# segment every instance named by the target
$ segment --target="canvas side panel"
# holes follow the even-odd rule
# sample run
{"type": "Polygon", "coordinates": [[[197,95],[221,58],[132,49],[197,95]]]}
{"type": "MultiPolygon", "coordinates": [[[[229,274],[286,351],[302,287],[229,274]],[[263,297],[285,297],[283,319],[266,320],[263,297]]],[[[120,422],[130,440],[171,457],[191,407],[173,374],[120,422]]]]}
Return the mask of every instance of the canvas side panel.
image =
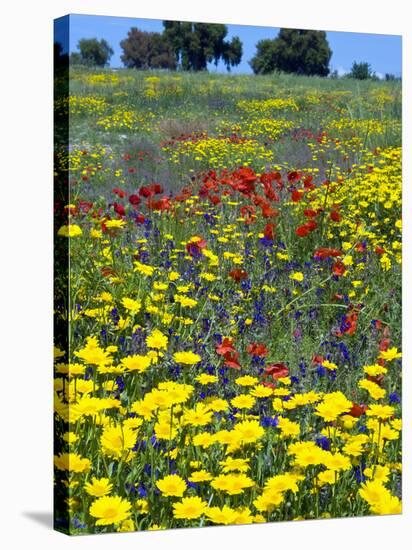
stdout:
{"type": "Polygon", "coordinates": [[[68,431],[68,406],[65,397],[65,387],[68,381],[66,372],[69,359],[68,325],[69,271],[69,242],[68,233],[69,229],[67,204],[69,204],[68,158],[69,144],[69,15],[54,20],[54,344],[55,348],[54,383],[55,406],[54,411],[54,528],[69,535],[70,525],[68,474],[69,458],[67,446],[63,439],[63,434],[68,431]]]}

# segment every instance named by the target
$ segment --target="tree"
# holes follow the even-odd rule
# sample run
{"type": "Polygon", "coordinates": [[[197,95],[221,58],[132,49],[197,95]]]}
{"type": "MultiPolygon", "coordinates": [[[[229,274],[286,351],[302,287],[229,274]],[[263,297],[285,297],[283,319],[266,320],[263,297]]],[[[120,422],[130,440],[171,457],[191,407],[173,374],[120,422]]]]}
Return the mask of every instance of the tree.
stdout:
{"type": "Polygon", "coordinates": [[[83,64],[82,57],[80,53],[78,52],[72,52],[70,55],[70,63],[73,65],[78,65],[83,64]]]}
{"type": "Polygon", "coordinates": [[[163,35],[173,51],[175,56],[176,63],[180,65],[183,70],[191,70],[196,71],[207,70],[207,63],[214,62],[216,66],[221,58],[228,69],[239,64],[242,56],[242,43],[238,37],[233,37],[230,42],[225,40],[228,31],[226,25],[220,24],[167,21],[163,21],[164,29],[163,35]]]}
{"type": "Polygon", "coordinates": [[[176,64],[175,55],[172,47],[165,39],[161,33],[149,32],[142,31],[134,27],[128,32],[127,38],[121,41],[120,45],[123,50],[121,57],[122,61],[126,67],[139,69],[162,68],[176,69],[176,64]]]}
{"type": "Polygon", "coordinates": [[[329,75],[329,64],[332,53],[330,48],[324,31],[281,29],[278,35],[274,40],[267,39],[257,42],[257,52],[250,64],[255,74],[266,74],[277,70],[290,73],[325,76],[329,75]]]}
{"type": "Polygon", "coordinates": [[[91,39],[83,39],[79,40],[78,45],[80,52],[80,59],[82,64],[91,65],[102,67],[106,66],[114,52],[106,40],[102,39],[99,41],[95,38],[91,39]]]}
{"type": "Polygon", "coordinates": [[[372,70],[370,64],[366,62],[362,62],[358,63],[357,62],[353,62],[351,69],[352,70],[348,73],[348,77],[356,79],[361,80],[371,79],[375,77],[375,73],[372,70]]]}
{"type": "Polygon", "coordinates": [[[269,39],[265,39],[259,41],[256,46],[257,52],[256,54],[249,63],[252,69],[255,74],[267,74],[275,71],[276,67],[275,63],[276,49],[275,40],[269,39]]]}
{"type": "Polygon", "coordinates": [[[66,67],[67,67],[69,59],[69,57],[67,53],[63,53],[63,47],[61,43],[59,42],[54,42],[54,64],[55,68],[66,67]]]}

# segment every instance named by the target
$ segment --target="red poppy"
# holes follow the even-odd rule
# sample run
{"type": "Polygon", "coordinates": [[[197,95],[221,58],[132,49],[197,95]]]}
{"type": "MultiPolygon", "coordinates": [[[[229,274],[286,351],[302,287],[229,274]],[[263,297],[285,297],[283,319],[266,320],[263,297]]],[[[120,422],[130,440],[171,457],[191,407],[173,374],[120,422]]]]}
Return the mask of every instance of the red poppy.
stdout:
{"type": "Polygon", "coordinates": [[[338,257],[342,255],[342,253],[340,250],[333,248],[320,247],[315,251],[314,256],[315,259],[320,259],[322,260],[331,257],[338,257]]]}
{"type": "Polygon", "coordinates": [[[391,341],[389,338],[383,338],[380,343],[379,346],[379,351],[387,351],[390,345],[391,341]]]}
{"type": "Polygon", "coordinates": [[[241,215],[244,219],[245,224],[249,224],[253,222],[254,221],[256,217],[255,213],[255,209],[254,207],[250,205],[245,205],[247,206],[242,206],[240,210],[241,215]]]}
{"type": "Polygon", "coordinates": [[[378,385],[381,386],[384,380],[384,375],[382,374],[375,376],[368,375],[367,378],[368,380],[373,382],[378,385]]]}
{"type": "Polygon", "coordinates": [[[297,203],[298,202],[303,198],[304,194],[302,191],[294,190],[293,190],[291,194],[291,198],[293,202],[297,203]]]}
{"type": "Polygon", "coordinates": [[[101,268],[101,272],[104,277],[115,276],[116,274],[115,270],[111,267],[110,266],[106,266],[101,268]]]}
{"type": "Polygon", "coordinates": [[[135,219],[136,224],[138,224],[139,225],[144,223],[145,222],[145,218],[143,214],[139,213],[137,215],[135,219]]]}
{"type": "Polygon", "coordinates": [[[111,191],[115,194],[120,198],[124,198],[126,196],[126,192],[120,188],[118,187],[116,187],[111,191]]]}
{"type": "Polygon", "coordinates": [[[240,370],[241,366],[238,360],[239,354],[236,352],[227,352],[224,356],[225,362],[224,360],[224,365],[234,369],[240,370]]]}
{"type": "Polygon", "coordinates": [[[292,171],[288,173],[287,176],[288,181],[292,183],[296,182],[300,180],[302,176],[302,174],[296,171],[292,171]]]}
{"type": "Polygon", "coordinates": [[[264,237],[268,240],[273,240],[274,238],[274,234],[275,224],[271,223],[267,223],[264,230],[264,237]]]}
{"type": "Polygon", "coordinates": [[[298,227],[295,231],[296,235],[300,237],[305,237],[311,232],[309,228],[308,228],[305,223],[304,225],[298,227]]]}
{"type": "Polygon", "coordinates": [[[366,411],[368,407],[366,405],[362,404],[357,404],[353,402],[352,407],[348,413],[351,416],[358,418],[363,415],[366,411]]]}
{"type": "Polygon", "coordinates": [[[268,350],[264,344],[260,344],[255,342],[250,344],[247,347],[247,352],[251,355],[262,357],[266,356],[268,354],[268,350]]]}
{"type": "Polygon", "coordinates": [[[216,346],[215,350],[218,355],[224,355],[227,353],[234,352],[236,351],[234,347],[233,346],[233,340],[229,338],[223,338],[222,342],[216,346]]]}
{"type": "Polygon", "coordinates": [[[155,195],[156,194],[162,194],[164,190],[162,185],[158,183],[154,183],[149,187],[151,187],[155,195]]]}
{"type": "Polygon", "coordinates": [[[147,186],[142,186],[139,191],[139,195],[140,195],[146,198],[151,197],[154,193],[154,192],[151,188],[147,186]]]}
{"type": "Polygon", "coordinates": [[[138,195],[134,194],[133,194],[129,196],[129,202],[134,206],[138,205],[141,201],[140,197],[138,195]]]}
{"type": "Polygon", "coordinates": [[[298,227],[295,231],[296,234],[301,237],[305,237],[310,233],[315,230],[318,226],[318,224],[313,220],[309,220],[309,221],[302,225],[298,227]]]}
{"type": "Polygon", "coordinates": [[[118,203],[115,203],[113,204],[114,210],[117,214],[121,216],[125,216],[126,213],[125,210],[124,206],[118,203]]]}
{"type": "Polygon", "coordinates": [[[332,267],[332,273],[337,276],[341,276],[346,272],[346,268],[343,262],[339,260],[335,262],[332,267]]]}
{"type": "Polygon", "coordinates": [[[273,377],[275,379],[287,377],[289,374],[289,370],[287,366],[283,363],[277,363],[275,364],[271,364],[266,367],[264,373],[263,377],[269,376],[273,377]]]}
{"type": "Polygon", "coordinates": [[[375,248],[375,250],[376,254],[381,255],[385,253],[385,249],[378,245],[375,248]]]}
{"type": "Polygon", "coordinates": [[[312,364],[322,364],[324,361],[324,357],[320,355],[315,354],[312,359],[312,364]]]}
{"type": "Polygon", "coordinates": [[[79,202],[79,206],[80,210],[84,213],[88,213],[91,208],[93,207],[93,203],[91,202],[80,200],[79,202]]]}
{"type": "Polygon", "coordinates": [[[159,211],[167,211],[171,209],[171,205],[170,198],[166,197],[162,197],[162,198],[158,200],[148,199],[147,203],[147,207],[152,210],[159,211]]]}
{"type": "Polygon", "coordinates": [[[316,186],[312,183],[313,179],[313,176],[311,175],[307,175],[303,180],[304,188],[312,190],[316,188],[316,186]]]}
{"type": "Polygon", "coordinates": [[[246,280],[248,277],[248,273],[244,270],[236,268],[229,272],[229,276],[237,282],[239,282],[242,280],[246,280]]]}
{"type": "Polygon", "coordinates": [[[311,218],[313,218],[317,216],[318,214],[318,212],[312,209],[305,209],[303,213],[306,217],[311,218]]]}
{"type": "Polygon", "coordinates": [[[278,216],[279,214],[278,210],[275,209],[270,206],[270,205],[266,203],[261,206],[262,214],[264,218],[270,218],[278,216]]]}
{"type": "Polygon", "coordinates": [[[278,194],[274,190],[270,181],[264,181],[264,193],[267,198],[275,202],[279,202],[280,198],[278,194]]]}
{"type": "Polygon", "coordinates": [[[337,222],[341,221],[341,217],[340,213],[336,210],[332,210],[330,213],[330,216],[329,216],[332,221],[337,222]]]}
{"type": "Polygon", "coordinates": [[[210,200],[212,204],[217,205],[221,203],[221,200],[219,196],[217,195],[211,195],[210,197],[209,195],[209,200],[210,200]]]}

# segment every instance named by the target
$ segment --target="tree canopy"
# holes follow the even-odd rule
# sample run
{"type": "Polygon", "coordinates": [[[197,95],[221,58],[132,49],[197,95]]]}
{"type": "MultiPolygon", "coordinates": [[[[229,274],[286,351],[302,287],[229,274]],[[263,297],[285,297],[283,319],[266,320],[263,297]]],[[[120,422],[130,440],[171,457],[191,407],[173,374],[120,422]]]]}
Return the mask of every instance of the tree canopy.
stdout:
{"type": "Polygon", "coordinates": [[[329,73],[329,64],[332,53],[330,48],[324,31],[281,29],[278,35],[275,39],[268,39],[262,40],[257,43],[257,51],[255,57],[249,62],[255,74],[265,74],[273,72],[277,70],[282,72],[309,75],[327,76],[329,73]]]}
{"type": "Polygon", "coordinates": [[[127,38],[121,41],[120,45],[123,50],[121,57],[122,61],[126,67],[139,69],[160,68],[176,69],[176,61],[174,52],[171,46],[165,39],[161,33],[151,32],[146,32],[133,27],[128,33],[127,38]]]}
{"type": "Polygon", "coordinates": [[[348,73],[348,77],[360,80],[373,79],[377,78],[374,72],[373,72],[370,64],[366,62],[353,62],[351,69],[352,70],[348,73]]]}
{"type": "Polygon", "coordinates": [[[231,41],[225,40],[228,31],[227,26],[222,24],[203,23],[164,21],[164,38],[173,50],[177,64],[184,70],[188,70],[199,71],[207,69],[207,63],[214,62],[216,66],[221,58],[229,71],[231,67],[240,64],[242,54],[242,43],[238,37],[233,37],[231,41]]]}
{"type": "Polygon", "coordinates": [[[75,52],[72,55],[72,62],[75,61],[82,64],[91,65],[102,67],[106,66],[114,52],[106,40],[102,38],[99,42],[95,37],[91,39],[83,39],[79,40],[78,45],[79,53],[75,52]]]}

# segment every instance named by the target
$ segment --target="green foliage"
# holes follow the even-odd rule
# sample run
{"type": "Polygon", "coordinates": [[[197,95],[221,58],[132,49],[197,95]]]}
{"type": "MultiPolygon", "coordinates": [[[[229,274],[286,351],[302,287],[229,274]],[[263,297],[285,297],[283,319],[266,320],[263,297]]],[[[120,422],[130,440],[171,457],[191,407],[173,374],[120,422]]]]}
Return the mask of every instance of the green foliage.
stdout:
{"type": "Polygon", "coordinates": [[[191,70],[196,71],[207,70],[207,63],[214,62],[216,66],[221,58],[228,69],[239,64],[242,56],[242,44],[239,38],[235,37],[229,42],[224,40],[227,34],[227,26],[222,24],[197,23],[187,22],[164,21],[164,37],[170,45],[174,52],[176,60],[183,70],[191,70]]]}
{"type": "Polygon", "coordinates": [[[369,63],[365,62],[356,63],[358,62],[353,62],[350,73],[347,75],[351,78],[362,80],[377,78],[371,67],[369,63]]]}
{"type": "Polygon", "coordinates": [[[54,65],[56,69],[62,67],[66,67],[68,63],[69,58],[67,53],[63,53],[63,48],[60,42],[54,42],[54,65]]]}
{"type": "Polygon", "coordinates": [[[123,50],[121,59],[126,67],[140,69],[159,68],[176,69],[176,62],[174,53],[172,48],[161,33],[151,32],[146,32],[133,27],[128,33],[127,38],[121,41],[120,45],[123,50]]]}
{"type": "Polygon", "coordinates": [[[85,65],[103,67],[108,65],[110,59],[114,52],[106,40],[102,39],[99,41],[95,38],[91,39],[83,39],[79,40],[78,45],[80,58],[75,57],[75,60],[85,65]]]}
{"type": "Polygon", "coordinates": [[[293,73],[312,76],[312,75],[327,76],[329,73],[329,63],[332,53],[330,48],[324,31],[281,29],[278,36],[274,40],[266,39],[258,42],[256,56],[249,62],[255,74],[267,74],[277,70],[288,73],[293,73]]]}

